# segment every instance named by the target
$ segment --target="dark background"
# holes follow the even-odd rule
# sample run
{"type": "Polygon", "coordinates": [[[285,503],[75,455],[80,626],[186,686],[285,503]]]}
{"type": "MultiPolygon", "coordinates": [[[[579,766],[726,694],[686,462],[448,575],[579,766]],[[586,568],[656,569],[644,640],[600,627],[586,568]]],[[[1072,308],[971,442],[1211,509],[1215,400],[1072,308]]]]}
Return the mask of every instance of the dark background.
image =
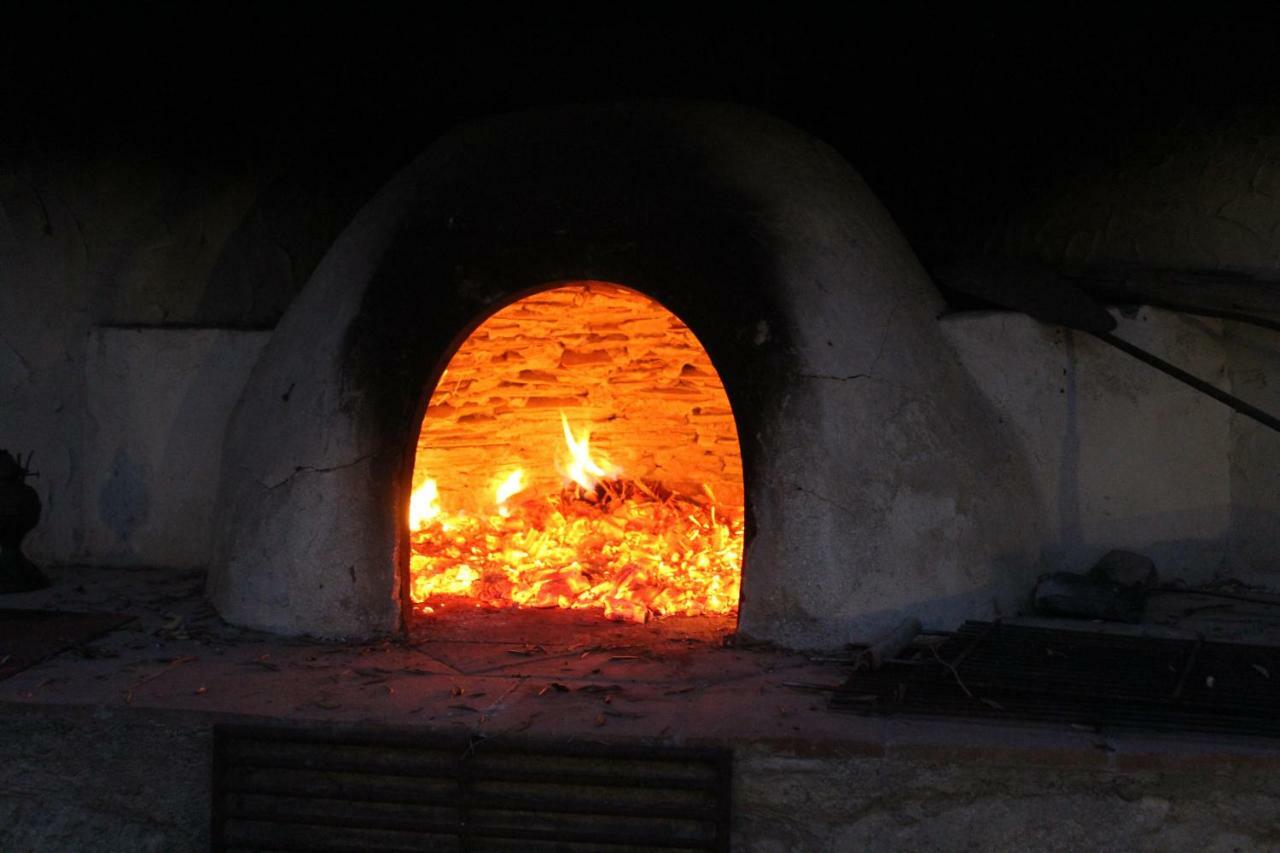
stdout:
{"type": "Polygon", "coordinates": [[[7,157],[122,156],[181,162],[195,168],[251,168],[327,174],[345,218],[387,177],[450,125],[487,114],[569,102],[636,97],[701,97],[734,101],[772,112],[832,144],[863,174],[926,261],[941,259],[981,225],[1043,190],[1086,159],[1115,157],[1144,134],[1207,126],[1245,110],[1270,107],[1280,90],[1280,31],[1275,13],[1262,6],[1179,11],[1164,3],[1131,12],[1031,5],[1019,11],[975,8],[942,12],[923,6],[858,4],[837,15],[776,7],[771,15],[690,4],[684,14],[644,10],[601,17],[602,5],[473,6],[467,14],[432,14],[427,5],[334,9],[322,4],[271,4],[236,8],[89,5],[46,8],[28,20],[10,16],[4,64],[7,157]]]}

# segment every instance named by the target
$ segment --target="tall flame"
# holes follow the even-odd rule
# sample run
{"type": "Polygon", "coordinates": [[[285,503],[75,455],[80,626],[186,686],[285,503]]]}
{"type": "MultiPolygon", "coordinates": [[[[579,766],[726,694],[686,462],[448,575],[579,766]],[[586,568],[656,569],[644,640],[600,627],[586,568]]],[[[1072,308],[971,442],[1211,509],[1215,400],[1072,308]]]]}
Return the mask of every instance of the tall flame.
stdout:
{"type": "Polygon", "coordinates": [[[416,531],[424,528],[441,513],[441,508],[438,502],[438,488],[435,480],[428,478],[421,483],[411,494],[409,510],[409,524],[410,530],[416,531]]]}
{"type": "Polygon", "coordinates": [[[495,499],[499,513],[505,517],[507,513],[506,503],[508,499],[522,491],[527,487],[524,477],[524,470],[517,468],[509,475],[505,479],[501,480],[495,488],[495,499]]]}
{"type": "Polygon", "coordinates": [[[559,468],[564,476],[586,490],[593,490],[600,478],[615,475],[621,470],[609,464],[603,457],[599,462],[591,457],[589,446],[590,431],[584,431],[580,439],[575,436],[563,412],[560,413],[565,443],[569,455],[567,459],[561,460],[559,468]]]}

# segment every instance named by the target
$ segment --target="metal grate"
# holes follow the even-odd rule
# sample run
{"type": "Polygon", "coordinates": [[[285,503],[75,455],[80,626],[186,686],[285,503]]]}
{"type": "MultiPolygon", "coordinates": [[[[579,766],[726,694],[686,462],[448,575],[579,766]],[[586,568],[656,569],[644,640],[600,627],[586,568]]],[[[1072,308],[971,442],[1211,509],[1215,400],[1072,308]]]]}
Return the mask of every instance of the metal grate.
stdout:
{"type": "Polygon", "coordinates": [[[1062,722],[1093,727],[1237,734],[1280,738],[1280,647],[1138,637],[969,621],[933,652],[917,651],[915,658],[892,663],[877,672],[855,672],[832,696],[833,709],[865,714],[911,714],[1062,722]]]}
{"type": "Polygon", "coordinates": [[[216,851],[566,851],[728,851],[731,754],[725,750],[495,742],[472,738],[220,725],[214,729],[212,847],[216,851]]]}

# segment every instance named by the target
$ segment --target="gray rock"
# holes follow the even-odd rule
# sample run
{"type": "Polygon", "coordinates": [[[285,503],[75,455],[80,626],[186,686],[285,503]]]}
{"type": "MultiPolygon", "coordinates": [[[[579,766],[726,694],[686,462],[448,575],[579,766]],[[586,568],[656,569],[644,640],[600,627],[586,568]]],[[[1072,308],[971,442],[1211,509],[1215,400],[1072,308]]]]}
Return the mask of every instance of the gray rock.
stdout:
{"type": "Polygon", "coordinates": [[[1140,588],[1128,587],[1102,580],[1092,575],[1059,572],[1042,577],[1034,589],[1033,600],[1035,610],[1041,614],[1064,617],[1135,623],[1140,621],[1145,604],[1145,593],[1140,588]]]}
{"type": "Polygon", "coordinates": [[[1157,585],[1158,575],[1154,562],[1145,556],[1129,551],[1116,549],[1108,552],[1093,566],[1089,573],[1090,577],[1101,582],[1117,584],[1129,588],[1151,589],[1157,585]]]}

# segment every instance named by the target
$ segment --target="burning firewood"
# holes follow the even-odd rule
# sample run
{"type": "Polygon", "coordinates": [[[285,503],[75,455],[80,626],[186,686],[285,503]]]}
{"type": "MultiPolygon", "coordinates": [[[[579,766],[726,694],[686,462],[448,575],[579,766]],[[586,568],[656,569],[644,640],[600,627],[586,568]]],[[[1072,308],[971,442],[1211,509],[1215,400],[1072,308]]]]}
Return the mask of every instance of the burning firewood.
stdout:
{"type": "Polygon", "coordinates": [[[732,614],[737,608],[744,537],[740,452],[731,408],[713,364],[690,329],[652,300],[613,285],[590,283],[541,293],[501,309],[472,332],[451,359],[428,404],[419,440],[408,512],[411,535],[410,597],[422,614],[466,602],[477,606],[594,609],[611,619],[639,624],[666,615],[732,614]]]}
{"type": "Polygon", "coordinates": [[[413,600],[422,602],[439,595],[464,595],[490,606],[601,608],[607,618],[644,623],[651,615],[725,613],[736,607],[741,547],[741,524],[724,511],[675,494],[659,485],[616,479],[587,492],[574,483],[547,499],[522,501],[491,517],[441,515],[412,535],[413,600]]]}

